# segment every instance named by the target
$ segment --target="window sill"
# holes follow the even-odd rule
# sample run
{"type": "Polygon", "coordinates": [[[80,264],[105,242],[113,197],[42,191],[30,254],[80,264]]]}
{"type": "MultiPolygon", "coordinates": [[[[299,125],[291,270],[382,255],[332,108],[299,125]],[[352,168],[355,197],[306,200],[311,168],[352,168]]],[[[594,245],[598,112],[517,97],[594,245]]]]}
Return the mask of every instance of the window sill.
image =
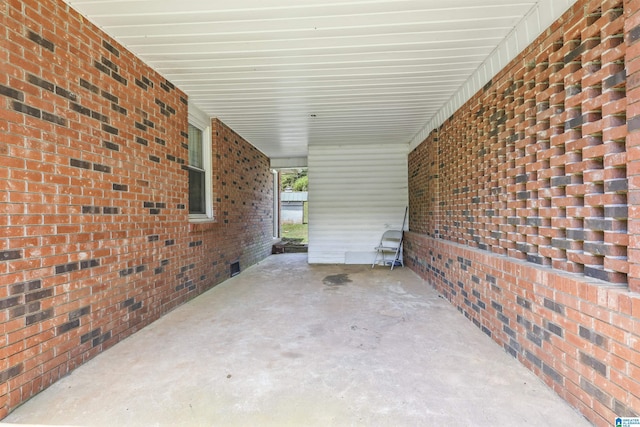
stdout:
{"type": "Polygon", "coordinates": [[[214,228],[217,224],[216,220],[212,218],[189,218],[189,232],[200,232],[210,230],[214,228]]]}

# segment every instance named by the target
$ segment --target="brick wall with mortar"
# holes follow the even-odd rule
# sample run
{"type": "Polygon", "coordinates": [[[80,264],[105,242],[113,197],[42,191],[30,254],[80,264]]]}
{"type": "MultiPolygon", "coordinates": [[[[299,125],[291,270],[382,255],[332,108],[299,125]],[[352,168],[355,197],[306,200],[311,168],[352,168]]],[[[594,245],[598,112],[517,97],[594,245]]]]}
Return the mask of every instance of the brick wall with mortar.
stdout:
{"type": "Polygon", "coordinates": [[[0,3],[0,244],[0,417],[74,368],[176,307],[229,277],[231,263],[238,261],[243,269],[270,254],[273,188],[268,159],[217,119],[212,122],[215,222],[200,224],[189,224],[187,200],[187,96],[59,0],[22,1],[11,0],[0,3]]]}
{"type": "Polygon", "coordinates": [[[578,1],[574,6],[409,155],[410,231],[406,236],[405,261],[482,330],[597,425],[611,425],[616,416],[640,414],[640,286],[638,266],[638,209],[635,180],[638,156],[633,148],[640,126],[637,102],[640,60],[640,3],[635,1],[578,1]]]}

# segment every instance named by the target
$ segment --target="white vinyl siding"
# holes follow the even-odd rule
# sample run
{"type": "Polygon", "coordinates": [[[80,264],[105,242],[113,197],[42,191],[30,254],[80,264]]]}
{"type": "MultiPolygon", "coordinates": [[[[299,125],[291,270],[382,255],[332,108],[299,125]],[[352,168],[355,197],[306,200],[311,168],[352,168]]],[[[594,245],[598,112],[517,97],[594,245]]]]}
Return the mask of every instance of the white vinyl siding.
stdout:
{"type": "Polygon", "coordinates": [[[407,178],[407,144],[389,145],[371,145],[331,146],[310,146],[308,155],[309,173],[309,251],[308,258],[310,263],[335,263],[362,264],[371,263],[375,254],[374,249],[385,229],[400,229],[408,201],[407,178]]]}

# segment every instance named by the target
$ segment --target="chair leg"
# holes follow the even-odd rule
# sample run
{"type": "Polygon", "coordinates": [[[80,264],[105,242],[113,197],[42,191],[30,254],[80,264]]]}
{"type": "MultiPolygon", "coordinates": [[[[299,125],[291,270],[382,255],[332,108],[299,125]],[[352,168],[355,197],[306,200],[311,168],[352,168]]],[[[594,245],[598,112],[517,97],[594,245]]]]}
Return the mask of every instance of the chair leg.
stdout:
{"type": "Polygon", "coordinates": [[[404,267],[403,261],[400,260],[400,256],[401,252],[400,253],[400,248],[398,248],[395,253],[394,260],[393,258],[391,269],[392,271],[397,261],[398,263],[398,260],[403,267],[404,267]]]}

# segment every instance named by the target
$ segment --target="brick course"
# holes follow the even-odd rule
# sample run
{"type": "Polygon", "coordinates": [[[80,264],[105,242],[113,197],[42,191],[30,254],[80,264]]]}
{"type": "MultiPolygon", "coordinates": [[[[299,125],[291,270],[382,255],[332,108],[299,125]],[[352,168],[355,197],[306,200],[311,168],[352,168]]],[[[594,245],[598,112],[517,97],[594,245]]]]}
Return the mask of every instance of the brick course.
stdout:
{"type": "Polygon", "coordinates": [[[187,96],[61,1],[45,0],[37,2],[13,0],[0,5],[0,225],[0,417],[71,370],[186,301],[230,277],[230,264],[238,261],[243,269],[271,254],[273,184],[268,158],[217,119],[212,121],[212,129],[215,220],[207,223],[188,223],[187,134],[187,96]]]}
{"type": "Polygon", "coordinates": [[[540,377],[597,425],[611,425],[615,416],[640,414],[640,348],[640,310],[637,225],[636,158],[634,147],[638,139],[637,100],[640,14],[638,2],[614,1],[579,1],[409,155],[410,231],[406,240],[406,264],[424,277],[477,326],[540,377]]]}

